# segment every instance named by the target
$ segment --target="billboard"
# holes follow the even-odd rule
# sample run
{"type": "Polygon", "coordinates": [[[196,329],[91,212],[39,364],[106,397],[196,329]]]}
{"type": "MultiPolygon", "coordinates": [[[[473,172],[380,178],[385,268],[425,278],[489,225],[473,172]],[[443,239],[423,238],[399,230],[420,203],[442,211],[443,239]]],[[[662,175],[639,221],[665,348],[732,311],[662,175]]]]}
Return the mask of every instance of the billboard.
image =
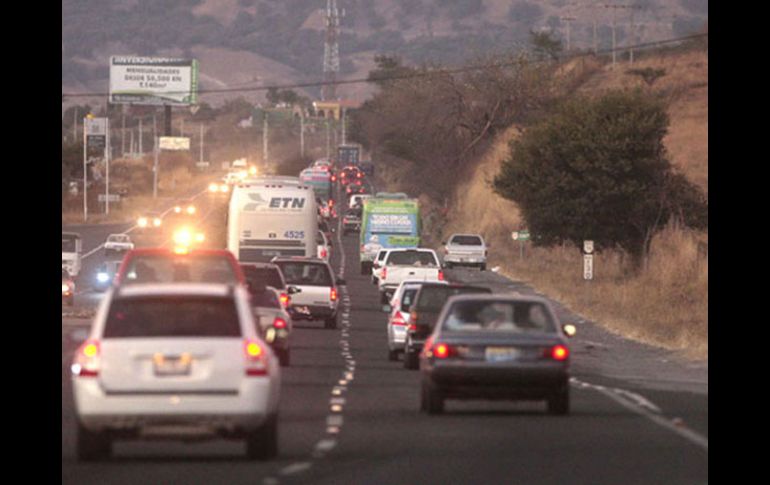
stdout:
{"type": "Polygon", "coordinates": [[[157,58],[145,57],[114,56],[110,57],[110,104],[170,105],[184,106],[197,104],[198,76],[198,62],[192,59],[157,58]]]}

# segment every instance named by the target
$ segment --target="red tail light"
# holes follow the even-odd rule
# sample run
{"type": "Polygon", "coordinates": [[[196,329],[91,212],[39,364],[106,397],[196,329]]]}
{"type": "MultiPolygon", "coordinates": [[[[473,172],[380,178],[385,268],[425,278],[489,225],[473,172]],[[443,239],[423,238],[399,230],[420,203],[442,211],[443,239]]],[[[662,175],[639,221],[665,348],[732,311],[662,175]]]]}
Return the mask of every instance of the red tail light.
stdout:
{"type": "Polygon", "coordinates": [[[455,348],[450,345],[442,343],[437,343],[439,344],[432,345],[429,351],[429,355],[431,354],[437,359],[445,359],[457,356],[457,352],[455,348]]]}
{"type": "Polygon", "coordinates": [[[332,287],[330,291],[330,300],[332,301],[336,301],[338,297],[337,289],[334,287],[332,287]]]}
{"type": "Polygon", "coordinates": [[[100,361],[100,344],[98,340],[88,339],[76,350],[74,362],[71,367],[71,370],[74,375],[80,377],[97,377],[99,373],[100,361]]]}
{"type": "Polygon", "coordinates": [[[290,303],[290,299],[289,295],[285,293],[281,293],[279,297],[279,300],[284,309],[288,307],[290,303]]]}
{"type": "Polygon", "coordinates": [[[396,312],[396,314],[391,323],[394,326],[405,326],[408,324],[407,323],[403,317],[402,317],[400,312],[396,312]]]}
{"type": "Polygon", "coordinates": [[[327,250],[324,248],[322,248],[320,253],[320,257],[322,258],[326,258],[328,253],[327,254],[327,250]]]}
{"type": "Polygon", "coordinates": [[[336,176],[332,176],[331,179],[332,182],[335,182],[337,180],[336,176]]]}
{"type": "Polygon", "coordinates": [[[245,366],[245,374],[248,376],[264,376],[268,375],[267,357],[263,348],[257,340],[249,339],[244,339],[244,353],[246,361],[245,366]]]}
{"type": "Polygon", "coordinates": [[[383,279],[383,280],[387,278],[387,267],[382,267],[381,274],[381,279],[383,279]]]}
{"type": "Polygon", "coordinates": [[[559,344],[552,347],[548,353],[553,360],[561,361],[565,361],[569,356],[569,351],[567,347],[559,344]]]}
{"type": "Polygon", "coordinates": [[[438,273],[438,280],[440,281],[444,281],[445,279],[444,273],[443,270],[439,270],[438,273]]]}
{"type": "Polygon", "coordinates": [[[357,175],[358,178],[362,178],[363,176],[363,174],[359,172],[357,175]]]}
{"type": "Polygon", "coordinates": [[[285,329],[287,326],[287,322],[283,319],[279,317],[275,317],[273,324],[274,329],[285,329]]]}

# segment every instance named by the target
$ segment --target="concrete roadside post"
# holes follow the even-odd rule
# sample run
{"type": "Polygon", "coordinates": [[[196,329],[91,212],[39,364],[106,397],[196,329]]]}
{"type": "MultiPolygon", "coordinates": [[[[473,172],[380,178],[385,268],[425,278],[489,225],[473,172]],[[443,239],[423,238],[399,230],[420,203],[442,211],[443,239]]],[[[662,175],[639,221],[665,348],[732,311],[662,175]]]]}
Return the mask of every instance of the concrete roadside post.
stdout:
{"type": "Polygon", "coordinates": [[[590,282],[592,281],[594,276],[593,259],[594,245],[593,240],[584,240],[583,245],[583,279],[588,283],[586,287],[588,294],[586,298],[586,304],[590,306],[591,288],[590,282]]]}

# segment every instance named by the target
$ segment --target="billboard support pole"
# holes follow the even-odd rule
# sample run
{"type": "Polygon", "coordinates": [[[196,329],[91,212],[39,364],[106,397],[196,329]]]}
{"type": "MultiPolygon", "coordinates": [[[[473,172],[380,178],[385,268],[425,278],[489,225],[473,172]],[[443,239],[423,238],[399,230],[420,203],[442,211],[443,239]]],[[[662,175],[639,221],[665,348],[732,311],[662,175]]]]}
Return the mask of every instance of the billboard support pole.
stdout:
{"type": "Polygon", "coordinates": [[[172,116],[171,105],[166,104],[164,107],[164,117],[165,115],[164,124],[164,136],[168,137],[172,136],[172,116]]]}
{"type": "Polygon", "coordinates": [[[110,144],[109,117],[107,117],[106,122],[107,126],[106,133],[105,153],[106,175],[105,192],[106,196],[105,205],[105,214],[109,214],[109,171],[110,159],[109,152],[110,144]]]}
{"type": "Polygon", "coordinates": [[[84,217],[84,222],[87,222],[87,217],[88,213],[87,206],[87,133],[86,124],[84,118],[83,129],[83,187],[84,217]]]}

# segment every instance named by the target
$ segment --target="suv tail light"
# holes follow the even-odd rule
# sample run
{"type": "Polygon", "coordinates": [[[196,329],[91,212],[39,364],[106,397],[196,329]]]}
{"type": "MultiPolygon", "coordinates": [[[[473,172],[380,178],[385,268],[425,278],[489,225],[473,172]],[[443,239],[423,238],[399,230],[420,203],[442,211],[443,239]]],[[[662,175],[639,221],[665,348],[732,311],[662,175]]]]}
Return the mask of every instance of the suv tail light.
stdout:
{"type": "Polygon", "coordinates": [[[418,315],[416,311],[411,311],[410,313],[410,317],[409,322],[410,320],[409,330],[416,330],[416,326],[418,319],[418,315]]]}
{"type": "Polygon", "coordinates": [[[384,280],[387,278],[387,267],[385,267],[383,266],[380,274],[380,278],[384,280]]]}
{"type": "Polygon", "coordinates": [[[287,322],[283,319],[279,317],[275,317],[273,324],[274,329],[285,329],[287,326],[287,322]]]}
{"type": "Polygon", "coordinates": [[[445,276],[443,270],[439,270],[438,273],[438,280],[441,281],[445,281],[445,276]]]}
{"type": "Polygon", "coordinates": [[[282,292],[279,297],[279,300],[283,308],[288,308],[288,307],[290,303],[290,296],[286,293],[282,292]]]}
{"type": "Polygon", "coordinates": [[[440,359],[445,359],[456,355],[456,352],[454,348],[446,344],[442,343],[439,343],[432,347],[432,353],[435,358],[440,359]]]}
{"type": "Polygon", "coordinates": [[[336,301],[338,297],[338,293],[336,287],[332,287],[330,290],[330,300],[332,301],[336,301]]]}
{"type": "Polygon", "coordinates": [[[76,350],[74,362],[71,367],[72,374],[79,377],[97,377],[99,373],[100,361],[100,345],[98,340],[88,339],[76,350]]]}
{"type": "Polygon", "coordinates": [[[258,341],[253,339],[244,339],[244,353],[246,361],[245,366],[245,374],[248,376],[264,376],[268,375],[268,371],[267,358],[264,350],[258,341]]]}
{"type": "Polygon", "coordinates": [[[324,259],[326,258],[328,253],[326,248],[321,248],[320,255],[321,258],[324,259]]]}
{"type": "Polygon", "coordinates": [[[569,351],[567,347],[563,345],[559,344],[545,350],[545,356],[553,359],[559,361],[565,361],[569,356],[569,351]]]}
{"type": "Polygon", "coordinates": [[[401,313],[397,311],[396,314],[391,322],[392,326],[405,326],[408,324],[405,320],[401,315],[401,313]]]}

